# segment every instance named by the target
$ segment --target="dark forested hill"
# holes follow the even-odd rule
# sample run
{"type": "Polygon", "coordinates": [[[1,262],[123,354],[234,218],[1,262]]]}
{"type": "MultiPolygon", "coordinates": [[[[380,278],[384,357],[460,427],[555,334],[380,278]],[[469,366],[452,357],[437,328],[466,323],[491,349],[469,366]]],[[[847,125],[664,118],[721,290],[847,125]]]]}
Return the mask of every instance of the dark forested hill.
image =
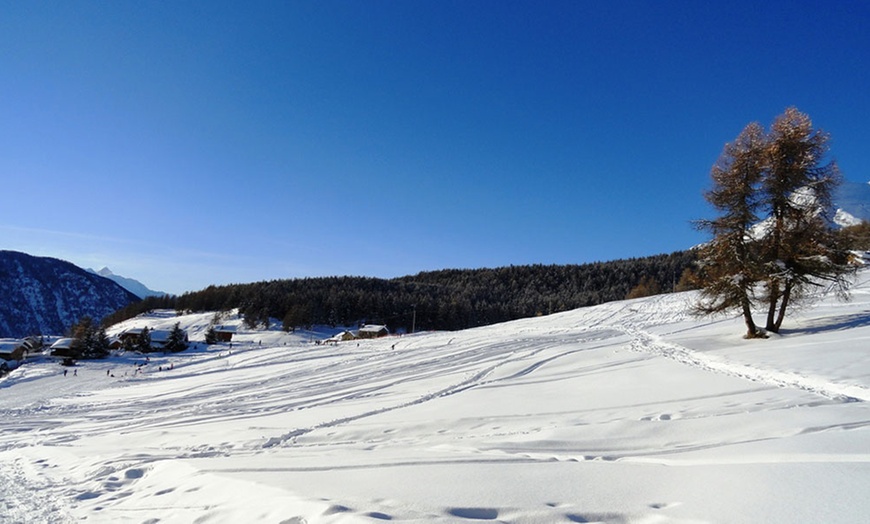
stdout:
{"type": "Polygon", "coordinates": [[[198,311],[239,309],[252,326],[270,318],[283,319],[285,328],[322,324],[353,326],[360,322],[384,323],[393,331],[420,329],[454,330],[562,311],[626,298],[633,289],[640,288],[652,292],[672,290],[683,273],[694,262],[694,253],[688,251],[642,258],[577,265],[537,265],[468,270],[458,269],[435,271],[392,279],[353,277],[308,278],[211,287],[177,297],[148,298],[110,317],[109,321],[124,320],[148,309],[163,308],[198,311]]]}
{"type": "Polygon", "coordinates": [[[56,335],[63,334],[84,315],[97,320],[140,299],[110,280],[88,272],[68,262],[52,258],[37,257],[15,251],[0,251],[0,337],[19,338],[36,334],[56,335]]]}

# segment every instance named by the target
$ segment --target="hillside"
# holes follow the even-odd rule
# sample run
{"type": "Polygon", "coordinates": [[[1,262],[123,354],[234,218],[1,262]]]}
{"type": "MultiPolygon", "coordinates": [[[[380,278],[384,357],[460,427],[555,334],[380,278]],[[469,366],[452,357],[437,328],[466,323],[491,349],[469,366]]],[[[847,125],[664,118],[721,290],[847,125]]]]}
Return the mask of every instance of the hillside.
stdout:
{"type": "MultiPolygon", "coordinates": [[[[0,383],[0,490],[4,495],[2,523],[126,522],[199,523],[250,522],[292,523],[413,522],[475,522],[738,523],[859,522],[870,512],[867,442],[870,438],[870,271],[861,271],[849,303],[826,296],[788,319],[781,335],[765,340],[744,340],[739,318],[692,318],[687,312],[696,295],[687,292],[612,303],[457,332],[433,332],[327,346],[311,344],[312,334],[246,329],[238,318],[226,318],[241,328],[235,343],[145,359],[132,355],[81,364],[73,376],[64,377],[55,363],[25,364],[0,383]]],[[[197,340],[210,318],[208,313],[179,316],[165,313],[129,320],[127,325],[181,322],[197,340]]]]}
{"type": "Polygon", "coordinates": [[[362,321],[385,324],[394,332],[410,332],[415,329],[455,330],[563,311],[625,298],[634,287],[646,279],[656,289],[671,291],[694,260],[694,253],[686,251],[634,259],[576,265],[543,265],[515,266],[487,269],[455,269],[427,272],[391,279],[359,277],[332,277],[293,279],[211,287],[176,297],[149,298],[113,315],[110,320],[117,322],[151,309],[172,308],[180,310],[205,311],[239,309],[250,325],[261,324],[269,318],[279,319],[287,329],[322,324],[337,326],[353,326],[362,321]]]}
{"type": "Polygon", "coordinates": [[[80,268],[68,262],[52,258],[33,256],[15,251],[0,251],[0,317],[0,338],[10,337],[19,338],[31,335],[46,334],[54,335],[63,334],[84,315],[99,320],[119,309],[139,300],[136,296],[109,280],[80,268]]]}

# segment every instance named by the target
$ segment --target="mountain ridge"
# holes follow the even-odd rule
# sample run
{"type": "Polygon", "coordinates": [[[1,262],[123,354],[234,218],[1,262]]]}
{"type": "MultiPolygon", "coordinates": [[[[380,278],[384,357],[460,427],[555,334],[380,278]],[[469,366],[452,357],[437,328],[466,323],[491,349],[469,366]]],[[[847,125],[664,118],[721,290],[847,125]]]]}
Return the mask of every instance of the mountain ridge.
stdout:
{"type": "Polygon", "coordinates": [[[39,257],[16,251],[0,250],[0,304],[0,337],[19,338],[31,335],[55,335],[64,333],[84,316],[88,316],[98,321],[115,311],[141,299],[113,281],[87,271],[69,262],[49,257],[39,257]]]}
{"type": "Polygon", "coordinates": [[[87,271],[109,279],[115,282],[128,291],[142,299],[151,296],[163,296],[168,294],[161,291],[156,291],[149,288],[141,282],[135,279],[115,274],[107,267],[105,266],[97,271],[87,267],[87,271]]]}
{"type": "Polygon", "coordinates": [[[841,227],[845,227],[858,224],[863,221],[870,221],[870,182],[858,182],[843,180],[834,193],[834,207],[836,211],[834,222],[841,227]]]}

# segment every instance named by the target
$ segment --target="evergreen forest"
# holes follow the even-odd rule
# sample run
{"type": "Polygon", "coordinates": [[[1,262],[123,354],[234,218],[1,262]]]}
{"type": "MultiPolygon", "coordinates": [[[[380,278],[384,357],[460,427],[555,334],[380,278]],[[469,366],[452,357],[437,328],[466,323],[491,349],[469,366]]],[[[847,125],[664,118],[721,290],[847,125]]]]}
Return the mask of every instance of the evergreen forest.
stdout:
{"type": "Polygon", "coordinates": [[[410,332],[416,330],[457,330],[523,318],[554,313],[607,302],[690,288],[689,279],[696,256],[693,251],[680,251],[669,254],[579,265],[536,265],[512,266],[490,269],[448,269],[389,279],[350,276],[291,279],[215,286],[177,296],[151,297],[122,309],[103,320],[107,326],[153,309],[169,309],[197,312],[239,309],[249,327],[263,326],[277,319],[286,331],[317,325],[356,327],[364,323],[384,324],[393,332],[410,332]]]}

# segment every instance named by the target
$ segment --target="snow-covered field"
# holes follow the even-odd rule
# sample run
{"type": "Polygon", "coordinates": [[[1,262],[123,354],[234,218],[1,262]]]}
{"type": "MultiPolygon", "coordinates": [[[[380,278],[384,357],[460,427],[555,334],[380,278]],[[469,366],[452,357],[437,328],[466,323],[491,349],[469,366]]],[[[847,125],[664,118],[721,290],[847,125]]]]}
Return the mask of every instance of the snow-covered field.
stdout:
{"type": "MultiPolygon", "coordinates": [[[[241,330],[233,346],[199,347],[177,355],[155,356],[137,373],[140,356],[84,363],[64,377],[60,366],[49,362],[23,365],[0,383],[0,522],[120,522],[147,523],[460,522],[767,523],[866,522],[870,517],[870,281],[867,271],[860,273],[851,303],[826,298],[786,319],[784,334],[762,341],[744,341],[742,321],[733,318],[695,319],[686,312],[694,294],[677,294],[622,302],[466,331],[429,333],[331,345],[314,345],[307,334],[241,330]]],[[[131,320],[163,329],[180,320],[199,341],[211,314],[131,320]]]]}

